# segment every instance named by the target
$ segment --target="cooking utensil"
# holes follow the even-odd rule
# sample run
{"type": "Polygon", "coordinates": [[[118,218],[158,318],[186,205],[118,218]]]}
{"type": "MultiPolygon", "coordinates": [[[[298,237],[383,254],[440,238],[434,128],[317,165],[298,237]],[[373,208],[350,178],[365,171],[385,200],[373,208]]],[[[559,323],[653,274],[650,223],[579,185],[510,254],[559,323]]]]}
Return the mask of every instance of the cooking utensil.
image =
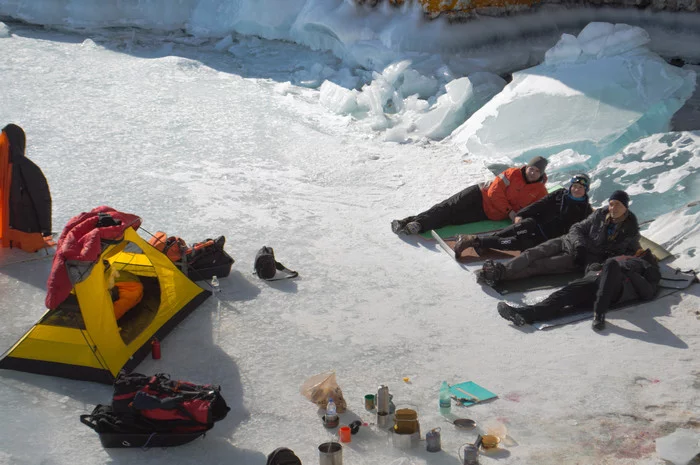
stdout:
{"type": "Polygon", "coordinates": [[[475,427],[476,423],[475,421],[471,419],[462,418],[458,419],[454,419],[453,424],[459,428],[466,429],[470,429],[475,427]]]}

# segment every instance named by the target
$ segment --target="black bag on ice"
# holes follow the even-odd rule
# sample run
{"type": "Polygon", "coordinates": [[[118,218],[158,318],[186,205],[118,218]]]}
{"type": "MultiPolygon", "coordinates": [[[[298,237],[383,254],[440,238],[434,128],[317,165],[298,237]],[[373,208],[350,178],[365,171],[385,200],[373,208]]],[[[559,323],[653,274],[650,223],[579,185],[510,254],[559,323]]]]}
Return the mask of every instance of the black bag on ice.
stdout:
{"type": "Polygon", "coordinates": [[[299,276],[297,272],[288,269],[282,264],[276,261],[274,254],[274,250],[271,247],[263,246],[256,254],[254,265],[254,272],[259,278],[270,281],[274,280],[289,279],[299,276]],[[279,276],[278,275],[277,271],[280,271],[279,276]]]}

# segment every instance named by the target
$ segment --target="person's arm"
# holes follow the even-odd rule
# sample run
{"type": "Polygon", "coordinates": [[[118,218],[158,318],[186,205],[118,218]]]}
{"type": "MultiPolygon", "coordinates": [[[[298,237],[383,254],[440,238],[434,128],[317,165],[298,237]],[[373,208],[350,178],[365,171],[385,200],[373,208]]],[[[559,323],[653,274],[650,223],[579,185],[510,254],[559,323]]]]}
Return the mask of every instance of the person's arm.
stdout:
{"type": "Polygon", "coordinates": [[[558,211],[557,197],[563,189],[560,189],[551,193],[518,211],[516,215],[522,218],[533,218],[537,220],[541,217],[550,214],[554,211],[558,211]]]}
{"type": "Polygon", "coordinates": [[[586,246],[586,237],[588,236],[593,224],[598,220],[599,212],[594,212],[585,219],[572,225],[567,235],[567,237],[570,241],[574,249],[586,246]]]}
{"type": "Polygon", "coordinates": [[[499,174],[490,184],[485,194],[490,205],[500,217],[508,217],[512,220],[515,216],[515,213],[511,218],[510,213],[513,210],[508,201],[506,193],[514,172],[519,171],[519,168],[510,168],[499,174]]]}
{"type": "Polygon", "coordinates": [[[35,208],[34,212],[37,223],[39,226],[42,236],[46,237],[52,235],[52,201],[47,181],[40,168],[30,160],[26,159],[22,166],[22,173],[27,183],[27,192],[35,208]]]}

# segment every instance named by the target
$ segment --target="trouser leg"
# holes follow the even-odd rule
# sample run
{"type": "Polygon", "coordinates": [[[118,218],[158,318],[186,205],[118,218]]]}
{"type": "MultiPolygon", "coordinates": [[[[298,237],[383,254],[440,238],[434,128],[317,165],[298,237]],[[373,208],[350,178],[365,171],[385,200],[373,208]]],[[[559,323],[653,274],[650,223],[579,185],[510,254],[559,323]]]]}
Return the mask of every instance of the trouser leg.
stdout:
{"type": "Polygon", "coordinates": [[[577,268],[573,261],[573,257],[563,252],[563,243],[561,238],[555,238],[547,241],[535,247],[526,250],[520,255],[506,262],[501,279],[504,280],[512,280],[521,279],[532,276],[551,274],[565,273],[577,270],[577,268]]]}
{"type": "Polygon", "coordinates": [[[526,311],[528,312],[526,317],[533,321],[540,321],[553,319],[570,313],[574,313],[578,312],[580,308],[589,308],[593,305],[598,285],[598,276],[592,275],[574,281],[563,288],[556,291],[542,301],[534,305],[527,307],[526,311]]]}
{"type": "Polygon", "coordinates": [[[433,206],[429,209],[412,217],[409,217],[401,221],[418,221],[421,225],[421,232],[439,228],[450,225],[456,225],[484,220],[488,219],[484,212],[482,204],[482,194],[479,185],[468,187],[447,199],[433,206]]]}
{"type": "Polygon", "coordinates": [[[523,251],[537,245],[542,242],[544,238],[539,231],[535,219],[529,218],[491,234],[479,236],[479,246],[483,248],[489,248],[501,250],[516,250],[523,251]]]}
{"type": "Polygon", "coordinates": [[[608,260],[603,265],[600,275],[600,283],[596,295],[594,306],[594,315],[605,315],[610,307],[611,303],[615,302],[619,297],[622,290],[623,273],[617,260],[608,260]]]}

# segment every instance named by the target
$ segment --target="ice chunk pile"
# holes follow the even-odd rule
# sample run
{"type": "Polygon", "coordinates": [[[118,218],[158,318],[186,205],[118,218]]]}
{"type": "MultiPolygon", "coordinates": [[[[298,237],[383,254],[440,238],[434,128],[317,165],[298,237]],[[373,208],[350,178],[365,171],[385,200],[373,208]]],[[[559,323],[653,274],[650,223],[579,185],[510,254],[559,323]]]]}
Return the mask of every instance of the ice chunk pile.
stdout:
{"type": "Polygon", "coordinates": [[[467,76],[452,80],[446,83],[443,91],[438,91],[440,85],[435,77],[423,75],[411,67],[410,60],[403,60],[386,67],[382,73],[374,73],[372,81],[358,90],[346,88],[327,80],[320,87],[320,103],[333,112],[343,115],[350,115],[359,120],[366,120],[374,130],[387,130],[385,139],[402,142],[412,139],[441,139],[447,136],[494,96],[503,89],[506,83],[501,77],[489,72],[475,72],[467,76]]]}
{"type": "Polygon", "coordinates": [[[514,74],[513,81],[449,137],[464,150],[474,155],[491,158],[503,155],[525,161],[535,155],[549,156],[568,150],[593,158],[593,165],[602,158],[615,153],[630,143],[654,133],[667,131],[672,116],[692,94],[695,86],[695,71],[672,67],[646,47],[650,37],[643,29],[622,24],[590,23],[576,37],[564,34],[559,42],[546,53],[545,63],[514,74]]]}

